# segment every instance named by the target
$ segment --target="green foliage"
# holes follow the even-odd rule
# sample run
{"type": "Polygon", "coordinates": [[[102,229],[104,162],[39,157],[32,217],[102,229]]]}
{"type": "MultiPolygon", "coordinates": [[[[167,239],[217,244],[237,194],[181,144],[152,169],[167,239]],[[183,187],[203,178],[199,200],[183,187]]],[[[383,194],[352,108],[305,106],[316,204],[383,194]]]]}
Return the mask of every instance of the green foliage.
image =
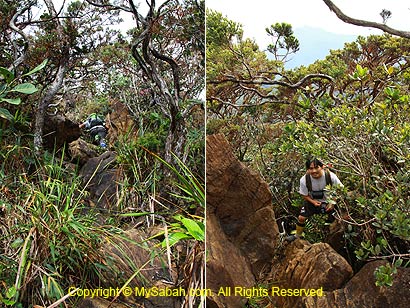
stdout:
{"type": "Polygon", "coordinates": [[[5,216],[7,220],[0,218],[3,234],[0,243],[4,253],[0,260],[0,279],[5,287],[6,292],[2,293],[1,297],[4,304],[19,304],[27,303],[27,295],[33,300],[39,296],[45,301],[51,303],[64,295],[69,283],[65,277],[76,277],[80,280],[85,278],[90,281],[99,275],[99,270],[102,265],[101,257],[98,249],[101,239],[113,231],[95,225],[96,215],[84,207],[84,200],[86,193],[79,178],[64,166],[62,157],[51,156],[46,154],[42,160],[33,160],[37,168],[37,172],[28,178],[25,173],[17,174],[15,169],[13,174],[19,177],[18,183],[13,181],[13,175],[2,177],[3,188],[7,191],[11,188],[16,189],[13,194],[3,196],[2,201],[5,206],[5,216]],[[31,294],[31,289],[39,289],[39,293],[31,294]],[[19,256],[15,261],[11,256],[13,255],[19,256]]]}
{"type": "Polygon", "coordinates": [[[170,195],[176,198],[183,201],[186,205],[184,209],[185,215],[188,214],[190,218],[179,215],[173,217],[176,222],[170,224],[170,227],[168,235],[162,242],[163,247],[173,246],[182,239],[195,239],[196,241],[203,242],[205,241],[205,226],[203,222],[204,218],[194,215],[189,214],[190,209],[203,211],[205,207],[205,191],[204,186],[200,180],[196,178],[194,174],[189,169],[179,158],[174,155],[174,159],[178,165],[174,166],[164,160],[152,152],[151,155],[168,168],[176,178],[172,185],[174,187],[180,192],[172,192],[170,195]]]}
{"type": "MultiPolygon", "coordinates": [[[[19,105],[21,102],[21,98],[15,96],[16,93],[29,95],[34,93],[38,91],[38,90],[32,83],[24,82],[21,83],[20,80],[24,78],[32,75],[36,73],[42,69],[46,66],[48,60],[44,60],[42,63],[30,71],[26,73],[19,77],[15,77],[14,73],[3,67],[0,67],[0,73],[3,77],[3,82],[0,78],[0,103],[3,102],[14,105],[19,105]]],[[[4,108],[0,108],[0,117],[12,121],[13,117],[9,110],[4,108]]]]}
{"type": "Polygon", "coordinates": [[[273,53],[275,55],[276,59],[280,58],[283,62],[289,54],[297,52],[299,49],[299,41],[294,35],[291,25],[286,23],[277,23],[265,29],[268,35],[272,37],[273,43],[269,44],[267,48],[269,52],[273,53]]]}
{"type": "Polygon", "coordinates": [[[225,47],[231,43],[234,38],[241,40],[243,33],[242,25],[238,23],[232,21],[223,16],[221,13],[208,9],[207,10],[206,15],[207,25],[207,41],[206,39],[207,47],[207,52],[214,48],[218,48],[225,47]]]}
{"type": "Polygon", "coordinates": [[[200,242],[205,242],[205,227],[204,223],[199,220],[195,220],[178,215],[173,218],[178,222],[171,223],[170,227],[168,231],[168,237],[164,239],[162,243],[162,247],[167,247],[167,246],[171,247],[177,243],[182,240],[193,239],[200,242]]]}
{"type": "Polygon", "coordinates": [[[181,194],[172,194],[181,199],[183,199],[191,203],[193,207],[198,207],[205,208],[205,189],[203,184],[201,180],[196,177],[187,166],[183,163],[181,159],[174,155],[174,158],[177,164],[178,165],[174,166],[164,160],[157,155],[153,153],[150,154],[153,156],[168,168],[177,179],[173,184],[183,193],[181,194]]]}
{"type": "Polygon", "coordinates": [[[367,78],[369,73],[369,72],[368,68],[364,68],[359,64],[357,64],[356,69],[351,77],[352,79],[361,81],[367,78]]]}
{"type": "MultiPolygon", "coordinates": [[[[231,143],[237,157],[259,172],[272,188],[274,212],[277,217],[297,217],[301,201],[298,191],[300,177],[305,173],[304,164],[306,157],[319,157],[324,163],[331,162],[345,187],[340,190],[329,190],[330,198],[337,206],[338,218],[343,219],[346,226],[344,237],[346,244],[345,253],[356,270],[366,261],[376,259],[386,259],[392,262],[398,258],[407,259],[410,246],[409,186],[410,172],[409,94],[408,86],[410,66],[407,60],[410,49],[409,41],[384,35],[380,36],[359,37],[356,42],[346,44],[344,49],[331,51],[328,57],[307,67],[302,67],[289,71],[276,70],[266,62],[259,67],[246,65],[247,72],[240,75],[227,56],[232,48],[221,48],[214,59],[227,65],[212,72],[207,94],[212,98],[208,100],[208,120],[207,133],[223,133],[231,143]],[[257,83],[275,75],[275,81],[298,81],[308,74],[328,74],[333,80],[313,80],[298,87],[270,87],[271,92],[263,92],[263,86],[257,89],[263,94],[270,94],[270,100],[261,95],[254,95],[256,86],[250,76],[258,76],[257,83]],[[242,82],[217,82],[228,75],[242,82]],[[250,93],[248,101],[244,93],[244,88],[250,93]],[[279,107],[277,102],[287,102],[279,107]],[[245,108],[241,104],[254,105],[245,108]],[[269,72],[262,76],[261,72],[269,72]]],[[[308,219],[305,231],[306,238],[313,242],[322,241],[326,235],[327,225],[321,216],[308,219]]],[[[379,269],[378,274],[380,284],[389,285],[393,266],[379,269]]]]}
{"type": "Polygon", "coordinates": [[[402,259],[398,259],[392,264],[389,263],[385,265],[379,266],[374,273],[376,280],[375,284],[380,287],[384,286],[389,287],[393,286],[393,283],[394,275],[397,274],[397,267],[399,267],[402,263],[402,259]]]}

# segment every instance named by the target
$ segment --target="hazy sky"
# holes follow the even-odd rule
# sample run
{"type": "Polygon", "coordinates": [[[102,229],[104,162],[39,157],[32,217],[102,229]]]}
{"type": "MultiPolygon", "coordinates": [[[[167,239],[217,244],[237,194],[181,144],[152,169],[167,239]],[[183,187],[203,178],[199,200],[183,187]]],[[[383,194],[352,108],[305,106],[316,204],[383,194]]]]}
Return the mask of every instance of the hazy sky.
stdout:
{"type": "MultiPolygon", "coordinates": [[[[289,23],[295,28],[300,28],[306,26],[320,28],[332,33],[360,35],[377,34],[382,33],[377,30],[370,30],[366,28],[346,24],[338,19],[334,13],[330,11],[322,0],[206,0],[206,4],[207,8],[216,10],[229,18],[229,19],[242,24],[244,29],[244,37],[254,38],[260,47],[264,48],[270,42],[264,29],[272,24],[279,22],[284,22],[289,23]]],[[[383,8],[392,11],[392,17],[388,20],[387,24],[392,27],[402,30],[410,31],[410,2],[405,0],[334,0],[334,3],[345,13],[352,17],[360,19],[371,20],[377,22],[382,22],[381,16],[379,15],[383,8]]]]}

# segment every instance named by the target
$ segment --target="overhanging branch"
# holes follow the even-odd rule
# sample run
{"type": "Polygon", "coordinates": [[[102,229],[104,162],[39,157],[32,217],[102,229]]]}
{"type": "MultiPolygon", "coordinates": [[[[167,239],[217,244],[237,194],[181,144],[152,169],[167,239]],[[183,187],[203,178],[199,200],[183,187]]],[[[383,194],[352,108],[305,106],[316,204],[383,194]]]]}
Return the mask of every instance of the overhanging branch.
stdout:
{"type": "Polygon", "coordinates": [[[343,13],[331,0],[323,0],[323,2],[327,5],[329,9],[335,13],[338,18],[346,23],[347,23],[358,26],[375,28],[383,31],[390,34],[405,38],[410,38],[410,32],[406,31],[403,31],[392,28],[384,24],[375,22],[352,18],[343,13]]]}
{"type": "Polygon", "coordinates": [[[278,80],[272,80],[266,79],[262,80],[246,79],[239,79],[232,76],[226,76],[226,78],[221,79],[208,82],[211,84],[219,84],[229,82],[244,84],[265,85],[278,85],[294,89],[299,88],[308,81],[312,79],[317,78],[325,79],[333,83],[333,79],[331,76],[324,74],[308,74],[301,79],[295,83],[286,82],[278,80]]]}

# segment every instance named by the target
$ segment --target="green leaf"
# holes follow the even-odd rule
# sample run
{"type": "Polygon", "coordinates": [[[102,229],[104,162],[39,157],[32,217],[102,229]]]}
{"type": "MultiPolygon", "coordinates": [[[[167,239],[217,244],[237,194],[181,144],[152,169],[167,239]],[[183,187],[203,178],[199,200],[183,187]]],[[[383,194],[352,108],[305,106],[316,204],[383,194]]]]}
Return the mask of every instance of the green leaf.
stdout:
{"type": "Polygon", "coordinates": [[[45,59],[43,62],[32,70],[22,76],[28,76],[33,74],[39,71],[45,67],[48,61],[48,59],[45,59]]]}
{"type": "Polygon", "coordinates": [[[0,117],[6,119],[10,121],[12,121],[14,117],[12,115],[7,109],[1,108],[0,109],[0,117]]]}
{"type": "Polygon", "coordinates": [[[21,103],[21,99],[19,98],[0,98],[0,102],[3,101],[4,101],[11,104],[15,105],[19,105],[21,103]]]}
{"type": "MultiPolygon", "coordinates": [[[[191,238],[190,236],[184,233],[180,232],[175,232],[177,233],[173,233],[169,234],[168,239],[169,246],[171,247],[181,240],[191,238]]],[[[167,245],[167,244],[166,240],[163,240],[162,245],[162,247],[166,247],[167,245]]]]}
{"type": "Polygon", "coordinates": [[[17,239],[12,242],[14,243],[11,243],[11,247],[13,248],[17,248],[21,246],[22,246],[22,245],[24,242],[25,241],[21,238],[17,238],[17,239]]]}
{"type": "Polygon", "coordinates": [[[24,83],[17,85],[12,89],[9,91],[20,92],[18,93],[28,94],[32,94],[38,91],[38,90],[33,84],[29,83],[24,83]]]}
{"type": "Polygon", "coordinates": [[[199,225],[196,221],[187,218],[183,218],[181,221],[188,231],[190,235],[199,241],[203,241],[205,240],[204,231],[199,225]]]}
{"type": "Polygon", "coordinates": [[[9,83],[14,79],[14,74],[7,69],[3,67],[0,67],[0,74],[4,77],[6,82],[9,83]]]}
{"type": "Polygon", "coordinates": [[[7,305],[7,306],[11,306],[15,304],[17,302],[14,300],[3,299],[3,301],[2,299],[3,303],[7,305]]]}
{"type": "Polygon", "coordinates": [[[381,250],[380,246],[378,245],[376,245],[374,251],[374,252],[376,255],[380,254],[381,250]]]}
{"type": "Polygon", "coordinates": [[[17,291],[15,287],[16,286],[13,286],[9,288],[6,292],[5,296],[9,299],[10,299],[15,296],[15,295],[17,291]]]}
{"type": "Polygon", "coordinates": [[[402,265],[403,259],[397,259],[394,264],[395,267],[400,267],[402,265]]]}

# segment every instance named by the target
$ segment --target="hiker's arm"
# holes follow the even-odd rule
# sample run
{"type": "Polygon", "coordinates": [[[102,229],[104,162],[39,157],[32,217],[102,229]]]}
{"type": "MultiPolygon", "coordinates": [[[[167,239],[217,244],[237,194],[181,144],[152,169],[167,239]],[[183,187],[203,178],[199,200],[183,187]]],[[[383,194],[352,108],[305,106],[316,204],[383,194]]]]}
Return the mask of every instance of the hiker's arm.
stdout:
{"type": "Polygon", "coordinates": [[[311,203],[312,204],[317,207],[319,207],[321,204],[321,202],[311,198],[309,195],[303,195],[304,200],[311,203]]]}
{"type": "Polygon", "coordinates": [[[84,128],[88,129],[89,127],[89,121],[88,120],[84,122],[80,124],[79,123],[79,127],[80,129],[84,128]]]}

